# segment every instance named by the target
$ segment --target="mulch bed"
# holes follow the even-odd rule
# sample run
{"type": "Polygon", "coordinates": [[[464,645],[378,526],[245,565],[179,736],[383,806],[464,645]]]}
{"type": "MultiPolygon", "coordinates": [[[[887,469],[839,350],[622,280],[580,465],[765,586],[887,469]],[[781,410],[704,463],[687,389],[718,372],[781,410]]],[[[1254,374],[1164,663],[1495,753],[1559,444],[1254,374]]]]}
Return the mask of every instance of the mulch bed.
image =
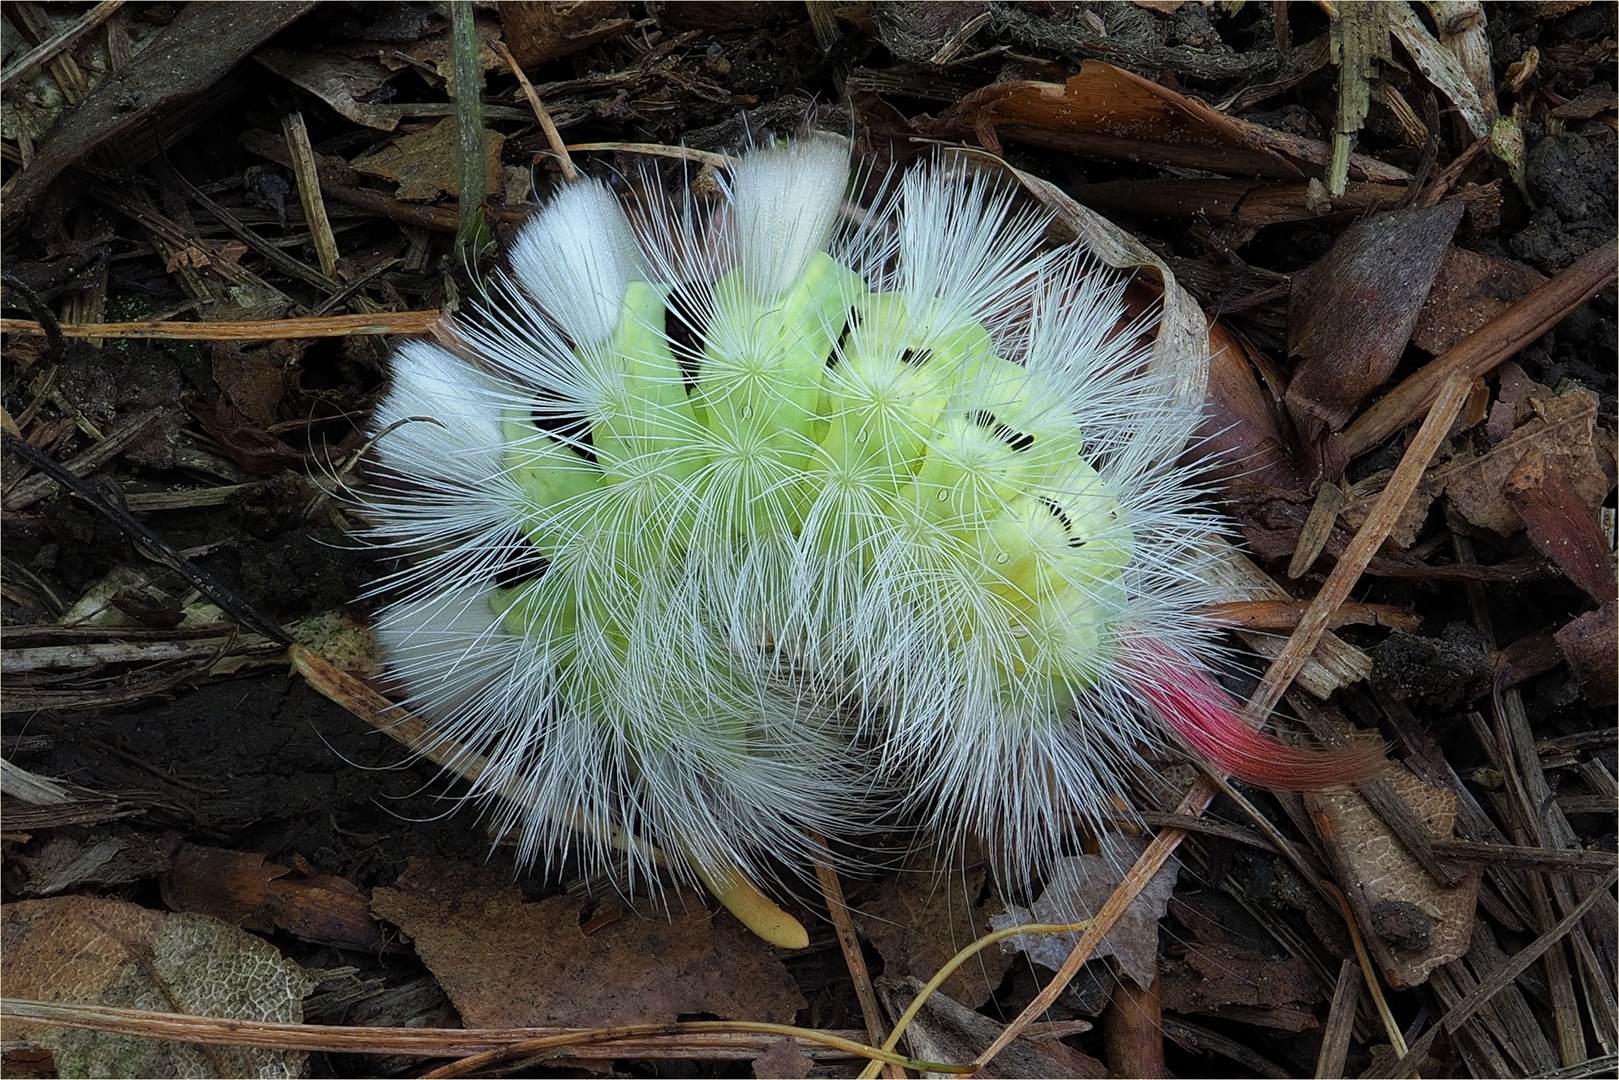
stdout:
{"type": "MultiPolygon", "coordinates": [[[[1455,6],[1440,26],[1425,6],[1231,3],[612,3],[467,5],[483,93],[480,169],[463,169],[451,4],[50,4],[7,0],[4,13],[3,613],[5,996],[199,1012],[108,989],[140,969],[164,911],[217,915],[311,973],[300,1019],[337,1027],[602,1027],[625,1020],[591,995],[632,976],[611,934],[695,964],[677,980],[634,969],[651,1020],[739,1019],[746,1010],[864,1041],[862,1001],[820,895],[787,903],[812,931],[807,951],[769,951],[689,896],[647,930],[611,891],[518,867],[433,764],[413,758],[288,667],[292,639],[383,690],[363,596],[388,566],[356,541],[342,483],[363,473],[367,416],[387,384],[390,343],[460,302],[560,171],[517,68],[584,170],[638,176],[652,144],[718,154],[808,124],[850,134],[862,161],[904,165],[943,143],[991,150],[1132,233],[1204,308],[1215,350],[1207,438],[1234,461],[1216,494],[1276,595],[1227,612],[1262,649],[1291,633],[1391,481],[1447,373],[1472,384],[1399,519],[1355,582],[1320,667],[1286,695],[1285,726],[1331,740],[1366,733],[1388,742],[1397,773],[1354,798],[1243,792],[1270,832],[1222,795],[1179,850],[1180,876],[1146,942],[1158,977],[1131,979],[1117,958],[1089,962],[1000,1074],[1387,1075],[1399,1058],[1425,1076],[1614,1075],[1616,1067],[1615,427],[1616,8],[1577,1],[1455,6]],[[26,941],[79,934],[89,897],[132,943],[102,976],[62,977],[26,941]],[[484,967],[521,945],[522,970],[480,987],[442,936],[458,922],[479,929],[484,967]],[[539,1001],[552,964],[588,958],[567,1011],[539,1001]],[[438,889],[468,899],[441,911],[438,889]]],[[[968,862],[934,878],[890,871],[842,881],[866,963],[890,1006],[1014,902],[968,862]]],[[[719,1050],[686,1033],[482,1064],[526,1075],[857,1075],[861,1063],[835,1049],[763,1035],[719,1050]]],[[[961,1014],[924,1010],[911,1056],[978,1052],[1049,980],[1056,959],[991,957],[944,987],[961,1014]]],[[[277,1060],[309,1076],[420,1075],[470,1047],[350,1047],[277,1060]]],[[[90,1075],[94,1053],[41,1027],[6,1031],[7,1075],[90,1075]]],[[[1161,828],[1196,772],[1168,762],[1134,808],[1161,828]]],[[[207,1049],[199,1069],[247,1067],[207,1049]]]]}

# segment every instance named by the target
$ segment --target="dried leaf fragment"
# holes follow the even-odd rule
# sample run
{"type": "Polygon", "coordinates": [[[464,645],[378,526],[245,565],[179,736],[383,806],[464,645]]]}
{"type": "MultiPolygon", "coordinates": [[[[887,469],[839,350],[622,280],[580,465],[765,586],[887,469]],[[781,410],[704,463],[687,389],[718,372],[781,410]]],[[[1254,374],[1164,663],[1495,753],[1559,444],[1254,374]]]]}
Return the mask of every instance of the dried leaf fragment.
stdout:
{"type": "Polygon", "coordinates": [[[1527,533],[1537,550],[1557,564],[1567,577],[1601,603],[1614,601],[1619,594],[1607,541],[1594,513],[1570,478],[1575,466],[1571,455],[1530,449],[1503,482],[1503,493],[1524,522],[1527,533]]]}
{"type": "MultiPolygon", "coordinates": [[[[994,929],[1005,929],[1025,923],[1066,923],[1082,919],[1099,910],[1123,878],[1126,869],[1135,859],[1134,845],[1120,836],[1112,836],[1101,854],[1088,854],[1061,860],[1053,868],[1051,883],[1029,908],[1008,904],[1007,913],[990,920],[994,929]]],[[[1150,987],[1158,970],[1158,920],[1165,915],[1179,867],[1173,859],[1165,871],[1157,875],[1135,899],[1092,955],[1093,959],[1111,955],[1117,958],[1122,971],[1141,987],[1150,987]]],[[[1010,938],[1000,946],[1004,952],[1026,951],[1030,959],[1055,971],[1061,967],[1079,939],[1077,934],[1046,934],[1010,938]]]]}
{"type": "Polygon", "coordinates": [[[392,131],[399,125],[397,112],[369,104],[365,100],[386,85],[393,74],[377,61],[361,57],[351,57],[329,52],[297,52],[276,48],[264,48],[255,53],[253,58],[262,66],[315,96],[346,118],[362,125],[384,131],[392,131]]]}
{"type": "Polygon", "coordinates": [[[393,887],[374,890],[371,910],[403,929],[415,941],[418,954],[438,978],[469,1027],[585,1026],[673,1021],[683,1014],[708,1013],[731,1019],[788,1022],[806,1003],[786,970],[759,940],[728,915],[712,916],[695,893],[671,894],[671,917],[629,915],[586,935],[579,926],[586,900],[564,894],[528,904],[518,888],[492,871],[457,862],[415,859],[393,887]]]}
{"type": "MultiPolygon", "coordinates": [[[[1392,986],[1402,988],[1421,984],[1434,968],[1466,954],[1471,938],[1482,871],[1474,865],[1453,888],[1441,887],[1403,846],[1394,832],[1359,792],[1307,793],[1304,797],[1325,849],[1366,937],[1367,945],[1392,986]],[[1379,924],[1389,919],[1390,904],[1404,904],[1421,913],[1427,925],[1423,934],[1402,930],[1399,947],[1375,932],[1379,924]]],[[[1385,775],[1397,794],[1437,838],[1450,838],[1456,818],[1456,795],[1447,788],[1426,784],[1403,765],[1393,765],[1385,775]]]]}
{"type": "MultiPolygon", "coordinates": [[[[1464,212],[1460,203],[1454,201],[1434,207],[1395,211],[1359,221],[1340,236],[1328,254],[1293,279],[1289,305],[1289,354],[1301,358],[1284,399],[1304,442],[1323,462],[1324,443],[1393,372],[1413,331],[1450,239],[1464,212]]],[[[1323,469],[1330,479],[1341,471],[1340,467],[1323,469]]]]}
{"type": "Polygon", "coordinates": [[[1565,478],[1594,512],[1612,486],[1597,453],[1595,421],[1598,399],[1586,390],[1574,389],[1545,400],[1531,397],[1528,404],[1535,414],[1494,447],[1484,453],[1465,452],[1431,470],[1424,480],[1422,490],[1435,496],[1443,492],[1454,509],[1470,523],[1509,537],[1524,527],[1521,515],[1503,493],[1507,478],[1530,451],[1552,456],[1566,456],[1570,463],[1565,478]]]}
{"type": "MultiPolygon", "coordinates": [[[[189,914],[169,915],[122,901],[74,896],[7,904],[0,916],[0,938],[6,958],[0,981],[4,997],[117,1006],[233,1019],[301,1023],[301,1000],[316,985],[298,965],[284,959],[271,944],[210,917],[189,914]]],[[[50,1047],[62,1077],[127,1076],[299,1076],[306,1054],[270,1050],[211,1047],[8,1022],[5,1038],[27,1037],[50,1047]]]]}
{"type": "MultiPolygon", "coordinates": [[[[399,184],[396,194],[403,201],[427,202],[444,193],[460,198],[459,136],[455,118],[450,116],[427,129],[401,138],[389,145],[355,160],[352,164],[359,172],[379,176],[399,184]]],[[[500,156],[505,136],[486,128],[482,134],[486,164],[487,190],[482,194],[491,195],[498,191],[500,184],[500,156]]]]}
{"type": "MultiPolygon", "coordinates": [[[[994,891],[985,896],[987,873],[980,867],[956,877],[919,853],[906,870],[887,879],[878,898],[862,905],[854,914],[859,931],[884,958],[884,970],[891,979],[912,976],[929,978],[962,948],[994,928],[993,923],[1006,909],[994,891]]],[[[986,948],[971,963],[963,965],[940,986],[943,993],[973,1009],[981,1006],[991,998],[1011,965],[1011,956],[986,948]]]]}
{"type": "Polygon", "coordinates": [[[290,868],[266,862],[263,855],[185,844],[174,853],[171,868],[162,881],[163,901],[176,910],[204,914],[266,933],[279,926],[305,941],[364,951],[376,950],[381,943],[381,932],[371,916],[362,890],[344,878],[320,874],[292,876],[290,868]]]}
{"type": "Polygon", "coordinates": [[[1435,355],[1443,353],[1458,341],[1477,330],[1520,298],[1546,282],[1544,276],[1501,259],[1451,246],[1446,249],[1433,285],[1421,309],[1412,338],[1414,344],[1435,355]]]}
{"type": "Polygon", "coordinates": [[[753,1076],[760,1078],[778,1078],[782,1080],[801,1080],[810,1076],[815,1062],[801,1051],[792,1039],[782,1038],[774,1042],[766,1053],[755,1059],[752,1064],[753,1076]]]}

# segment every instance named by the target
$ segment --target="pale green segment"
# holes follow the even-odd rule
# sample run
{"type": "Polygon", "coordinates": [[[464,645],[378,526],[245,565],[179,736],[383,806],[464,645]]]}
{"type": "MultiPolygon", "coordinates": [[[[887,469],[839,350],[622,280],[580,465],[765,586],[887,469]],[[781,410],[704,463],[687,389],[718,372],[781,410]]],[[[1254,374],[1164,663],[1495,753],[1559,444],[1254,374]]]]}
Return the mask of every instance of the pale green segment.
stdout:
{"type": "Polygon", "coordinates": [[[899,293],[870,293],[857,308],[858,323],[852,330],[837,364],[825,370],[821,408],[828,428],[820,441],[827,460],[842,471],[860,471],[872,465],[891,474],[895,492],[906,482],[922,458],[958,375],[974,358],[993,354],[988,332],[975,324],[940,334],[920,330],[910,322],[907,299],[899,293]]]}
{"type": "Polygon", "coordinates": [[[695,532],[706,542],[730,545],[767,539],[788,541],[801,529],[812,486],[805,470],[811,456],[821,373],[854,305],[866,291],[861,277],[823,253],[817,253],[795,285],[774,298],[760,299],[745,286],[738,270],[725,275],[715,285],[705,344],[692,403],[707,431],[707,464],[689,493],[705,517],[695,532]]]}
{"type": "Polygon", "coordinates": [[[506,460],[509,474],[524,493],[525,531],[536,548],[548,558],[553,557],[564,522],[571,518],[571,508],[581,505],[588,494],[600,486],[602,479],[600,471],[574,451],[536,429],[534,423],[509,409],[502,425],[507,444],[506,460]]]}
{"type": "Polygon", "coordinates": [[[529,641],[544,641],[552,651],[550,658],[553,664],[563,664],[572,658],[574,635],[578,626],[578,609],[572,597],[562,595],[559,589],[545,585],[547,578],[543,577],[512,588],[496,588],[490,591],[490,604],[503,629],[515,637],[529,641]]]}
{"type": "Polygon", "coordinates": [[[618,326],[606,347],[580,359],[587,363],[609,363],[620,380],[618,394],[601,404],[591,430],[592,446],[608,479],[617,480],[642,474],[648,462],[677,484],[701,469],[704,459],[697,437],[698,425],[684,387],[682,371],[672,351],[665,330],[665,291],[659,287],[635,280],[628,285],[618,326]]]}
{"type": "Polygon", "coordinates": [[[842,334],[850,308],[867,293],[861,276],[822,253],[818,253],[798,281],[776,299],[760,300],[741,282],[740,271],[732,271],[717,282],[697,392],[709,426],[724,446],[744,449],[767,448],[781,455],[784,462],[799,468],[808,457],[823,369],[838,337],[842,334]]]}
{"type": "Polygon", "coordinates": [[[1003,515],[1009,503],[1023,491],[1020,454],[995,433],[966,416],[956,415],[943,419],[917,472],[909,503],[926,520],[962,536],[985,526],[990,520],[1003,515]]]}
{"type": "Polygon", "coordinates": [[[560,696],[577,713],[624,732],[638,756],[674,752],[697,738],[710,754],[745,757],[759,700],[726,664],[673,660],[668,667],[682,676],[649,680],[629,678],[630,640],[622,628],[631,611],[613,609],[608,593],[623,593],[624,583],[606,589],[589,569],[554,566],[545,576],[513,588],[492,590],[489,604],[506,632],[522,639],[547,642],[560,696]],[[650,687],[650,697],[626,698],[625,686],[650,687]]]}
{"type": "Polygon", "coordinates": [[[1120,576],[1134,555],[1134,537],[1104,479],[1082,459],[1083,439],[1064,398],[1035,373],[995,355],[990,333],[976,322],[945,331],[913,322],[907,296],[869,292],[856,273],[820,253],[793,287],[771,302],[752,296],[734,271],[718,281],[697,388],[689,398],[664,329],[664,291],[632,282],[613,341],[580,361],[607,365],[622,393],[602,405],[591,432],[599,470],[514,415],[507,420],[510,469],[531,502],[531,539],[549,559],[563,546],[602,563],[601,574],[576,567],[497,594],[493,604],[508,632],[550,642],[560,687],[570,703],[603,722],[639,730],[652,709],[663,719],[635,739],[653,753],[689,721],[740,754],[746,749],[749,696],[730,673],[692,656],[687,681],[664,687],[658,702],[624,702],[621,687],[636,593],[645,574],[662,572],[685,557],[705,512],[725,514],[722,545],[791,540],[813,501],[814,547],[842,573],[871,569],[861,554],[908,535],[919,576],[980,591],[978,597],[941,595],[927,602],[954,636],[992,635],[1007,679],[1048,678],[1058,697],[1088,683],[1111,648],[1111,632],[1127,602],[1120,576]],[[833,358],[851,309],[857,320],[833,358]]]}
{"type": "MultiPolygon", "coordinates": [[[[949,378],[942,409],[931,387],[923,402],[930,412],[920,455],[909,437],[902,448],[916,475],[897,500],[906,513],[920,519],[907,530],[918,539],[913,555],[945,582],[960,574],[978,595],[958,597],[956,611],[948,612],[949,598],[940,598],[940,617],[961,636],[987,635],[1002,644],[997,651],[1008,678],[1049,677],[1059,698],[1088,683],[1111,646],[1109,629],[1123,614],[1126,598],[1120,577],[1133,555],[1133,537],[1118,504],[1098,473],[1082,460],[1083,437],[1062,396],[1035,373],[993,354],[987,331],[977,326],[957,350],[934,349],[921,369],[937,362],[949,378]]],[[[827,448],[837,449],[835,417],[827,448]]],[[[829,372],[829,390],[840,382],[829,372]]],[[[856,414],[845,397],[843,410],[856,414]]]]}
{"type": "Polygon", "coordinates": [[[1050,470],[1060,470],[1083,452],[1083,437],[1073,418],[1063,394],[1036,373],[1023,366],[991,354],[974,356],[964,367],[952,394],[951,407],[966,416],[976,412],[990,414],[1009,432],[1033,439],[1027,450],[1020,451],[1018,472],[1024,483],[1042,484],[1050,470]]]}

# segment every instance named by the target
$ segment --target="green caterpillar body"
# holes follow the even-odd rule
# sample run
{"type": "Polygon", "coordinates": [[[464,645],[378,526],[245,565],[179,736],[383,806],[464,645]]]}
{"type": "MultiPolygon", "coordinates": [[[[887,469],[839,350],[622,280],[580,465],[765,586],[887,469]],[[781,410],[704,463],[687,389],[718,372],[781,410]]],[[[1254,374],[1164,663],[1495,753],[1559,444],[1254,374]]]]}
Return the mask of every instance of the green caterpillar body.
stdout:
{"type": "MultiPolygon", "coordinates": [[[[996,355],[990,331],[978,323],[913,317],[911,297],[896,291],[872,292],[854,271],[821,252],[794,286],[780,297],[759,299],[735,270],[716,284],[713,313],[690,387],[664,327],[668,312],[663,291],[641,282],[629,283],[617,329],[607,344],[580,351],[580,363],[604,366],[603,380],[623,390],[597,406],[588,433],[595,464],[514,417],[508,417],[509,467],[528,495],[528,538],[551,565],[540,581],[498,593],[501,617],[514,635],[543,624],[570,637],[583,618],[598,630],[595,655],[559,650],[558,669],[597,668],[589,677],[565,675],[593,703],[613,697],[598,684],[626,661],[625,628],[635,623],[633,611],[615,610],[647,574],[678,575],[692,543],[724,543],[742,552],[814,547],[816,569],[836,561],[866,589],[878,563],[908,567],[910,603],[927,604],[955,648],[974,641],[992,643],[1008,680],[1037,673],[1070,698],[1105,660],[1126,599],[1118,579],[1132,557],[1134,538],[1113,493],[1082,457],[1084,435],[1035,374],[996,355]],[[729,523],[719,538],[707,522],[729,523]],[[603,497],[616,485],[625,498],[603,497]]],[[[760,626],[760,638],[773,648],[791,647],[782,627],[760,626]]]]}

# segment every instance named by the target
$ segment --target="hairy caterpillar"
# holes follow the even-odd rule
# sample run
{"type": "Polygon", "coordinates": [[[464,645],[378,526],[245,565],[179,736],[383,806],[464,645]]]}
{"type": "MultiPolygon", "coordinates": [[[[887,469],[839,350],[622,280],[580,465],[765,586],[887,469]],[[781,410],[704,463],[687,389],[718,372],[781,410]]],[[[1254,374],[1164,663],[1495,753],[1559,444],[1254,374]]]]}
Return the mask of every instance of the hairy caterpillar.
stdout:
{"type": "Polygon", "coordinates": [[[498,823],[519,833],[521,859],[553,862],[571,854],[633,887],[655,881],[649,847],[664,853],[677,877],[766,877],[776,861],[826,857],[813,835],[845,836],[896,805],[941,839],[992,836],[1001,870],[1025,876],[1059,856],[1074,824],[1112,814],[1125,771],[1167,730],[1225,772],[1269,786],[1306,787],[1351,781],[1374,767],[1373,754],[1290,749],[1250,729],[1206,671],[1214,630],[1195,613],[1216,600],[1204,538],[1219,526],[1179,456],[1200,415],[1143,356],[1122,304],[1123,285],[1074,246],[1047,249],[1043,215],[1020,208],[1004,184],[932,161],[889,179],[864,213],[843,214],[851,173],[846,141],[814,135],[749,152],[731,171],[713,205],[650,193],[629,209],[596,180],[569,184],[522,228],[509,272],[455,328],[458,349],[413,341],[396,352],[392,389],[377,411],[379,479],[364,497],[374,541],[409,557],[378,626],[394,673],[444,738],[490,760],[474,792],[498,796],[498,823]]]}

